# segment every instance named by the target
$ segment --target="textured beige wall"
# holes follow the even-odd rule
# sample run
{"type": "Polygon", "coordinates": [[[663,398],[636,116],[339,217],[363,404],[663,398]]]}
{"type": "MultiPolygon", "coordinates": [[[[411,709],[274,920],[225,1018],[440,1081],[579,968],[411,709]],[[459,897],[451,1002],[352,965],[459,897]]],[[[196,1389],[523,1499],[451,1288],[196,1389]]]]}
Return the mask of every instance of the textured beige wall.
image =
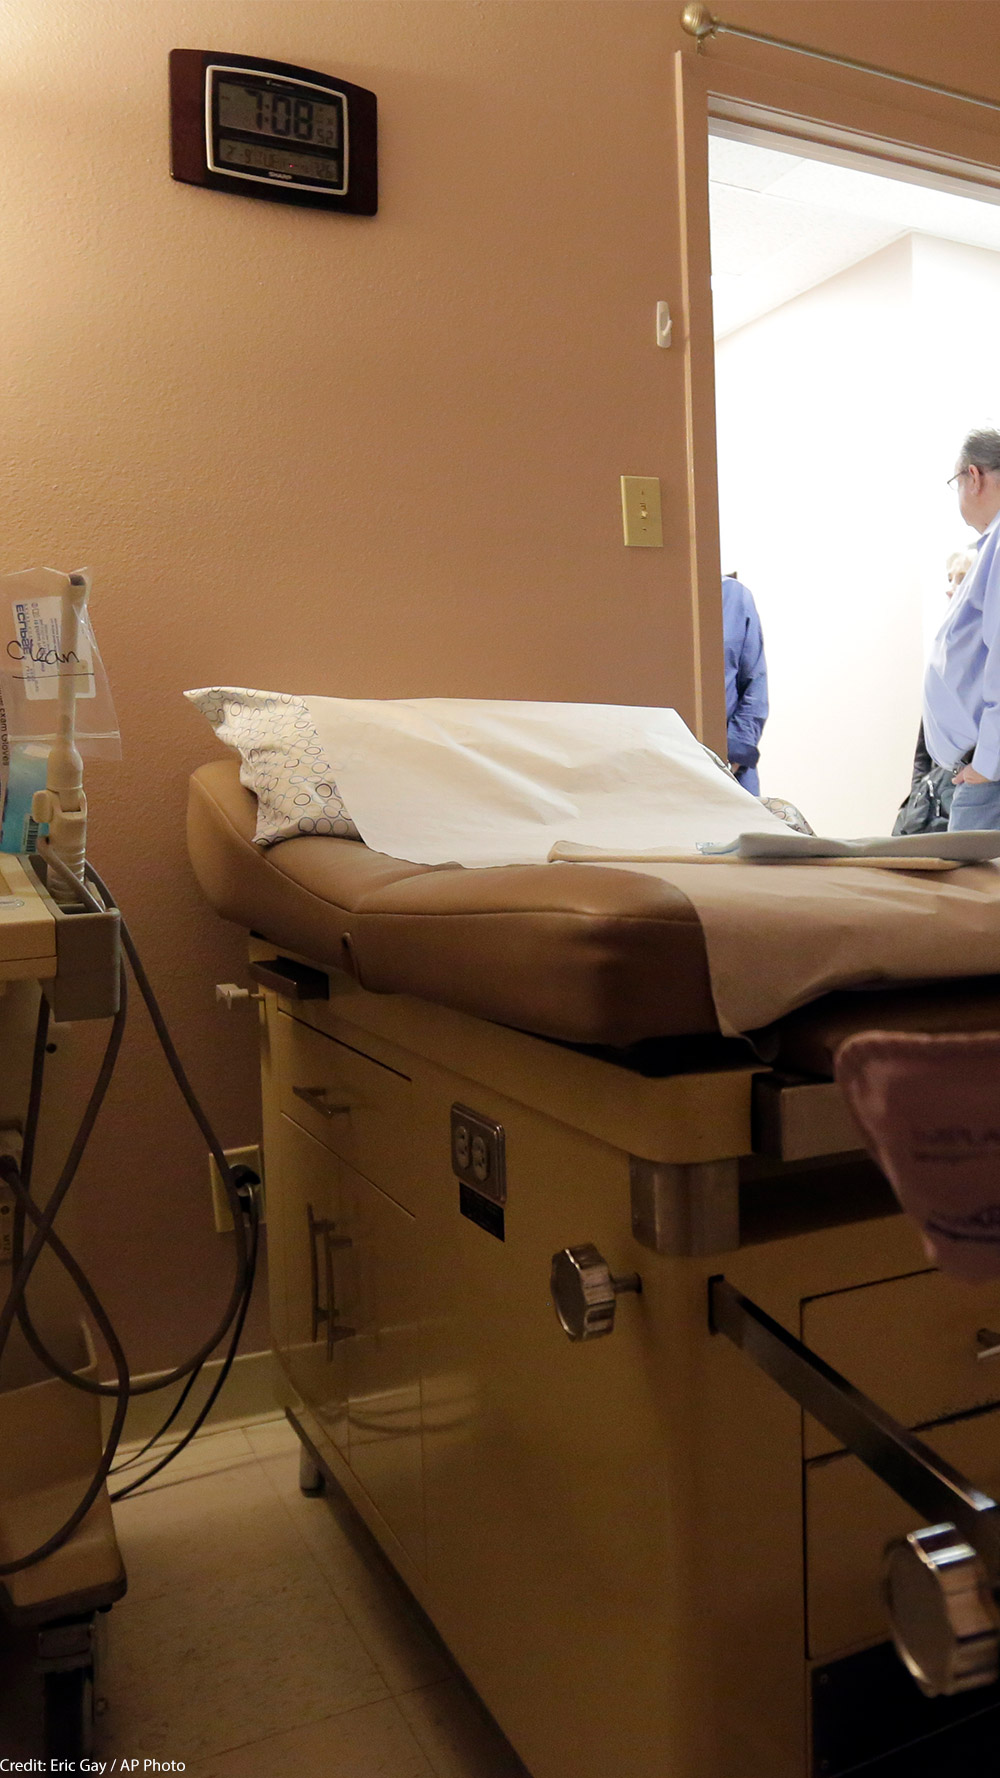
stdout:
{"type": "MultiPolygon", "coordinates": [[[[453,694],[673,703],[693,715],[681,355],[652,345],[654,302],[678,297],[671,51],[683,45],[679,2],[440,0],[6,0],[0,18],[3,435],[10,469],[0,493],[0,567],[92,565],[95,620],[119,705],[125,760],[91,769],[92,851],[129,913],[170,1017],[227,1144],[252,1138],[255,1114],[251,1033],[215,1016],[211,983],[240,973],[242,941],[199,904],[183,851],[185,776],[215,745],[179,690],[214,680],[351,695],[453,694]],[[258,53],[334,71],[380,95],[382,209],[377,219],[339,218],[175,185],[167,175],[167,53],[174,45],[258,53]],[[662,553],[622,550],[616,479],[622,472],[661,474],[668,545],[662,553]]],[[[225,1244],[211,1232],[201,1159],[139,1022],[84,1176],[86,1248],[140,1367],[172,1361],[225,1292],[225,1244]]],[[[726,15],[968,85],[1000,84],[1000,8],[994,5],[733,2],[726,15]]]]}

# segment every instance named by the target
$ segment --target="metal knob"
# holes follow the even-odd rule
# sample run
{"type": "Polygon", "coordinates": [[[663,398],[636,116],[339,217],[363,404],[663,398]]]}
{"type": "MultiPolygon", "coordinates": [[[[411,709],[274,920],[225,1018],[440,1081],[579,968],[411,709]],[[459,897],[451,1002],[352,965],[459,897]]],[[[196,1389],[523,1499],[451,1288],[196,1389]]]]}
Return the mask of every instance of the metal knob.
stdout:
{"type": "Polygon", "coordinates": [[[562,1250],[553,1256],[550,1279],[553,1302],[561,1326],[572,1341],[588,1340],[610,1334],[614,1327],[616,1296],[624,1292],[641,1292],[641,1277],[635,1273],[614,1278],[600,1252],[590,1243],[562,1250]]]}
{"type": "Polygon", "coordinates": [[[886,1547],[884,1589],[897,1652],[925,1696],[946,1696],[994,1684],[998,1677],[998,1645],[1000,1641],[1000,1618],[984,1563],[950,1522],[914,1532],[886,1547]]]}
{"type": "Polygon", "coordinates": [[[699,48],[702,40],[714,34],[719,26],[719,22],[712,14],[706,5],[692,1],[684,7],[681,17],[682,29],[699,39],[699,48]]]}

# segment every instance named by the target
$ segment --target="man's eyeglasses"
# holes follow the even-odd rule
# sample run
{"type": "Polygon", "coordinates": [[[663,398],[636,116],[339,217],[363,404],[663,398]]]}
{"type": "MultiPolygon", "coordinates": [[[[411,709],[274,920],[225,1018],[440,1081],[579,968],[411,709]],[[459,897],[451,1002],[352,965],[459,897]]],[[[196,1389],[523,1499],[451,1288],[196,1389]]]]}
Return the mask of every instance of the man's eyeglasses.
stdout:
{"type": "Polygon", "coordinates": [[[968,466],[955,473],[945,484],[950,487],[956,483],[961,478],[969,473],[968,466]]]}

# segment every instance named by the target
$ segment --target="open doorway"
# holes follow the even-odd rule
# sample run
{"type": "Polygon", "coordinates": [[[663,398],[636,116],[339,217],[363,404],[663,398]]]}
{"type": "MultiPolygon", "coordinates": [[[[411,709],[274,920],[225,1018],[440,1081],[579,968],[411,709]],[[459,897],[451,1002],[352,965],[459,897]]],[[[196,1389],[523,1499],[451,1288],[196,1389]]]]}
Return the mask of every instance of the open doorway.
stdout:
{"type": "Polygon", "coordinates": [[[838,164],[825,149],[716,119],[710,123],[709,155],[721,566],[752,589],[764,629],[771,712],[761,739],[761,792],[797,803],[817,831],[845,835],[888,833],[911,780],[926,652],[947,611],[946,561],[976,540],[959,515],[954,489],[945,486],[964,436],[972,427],[1000,424],[1000,343],[991,322],[1000,304],[1000,206],[991,192],[979,197],[893,176],[851,154],[838,164]]]}

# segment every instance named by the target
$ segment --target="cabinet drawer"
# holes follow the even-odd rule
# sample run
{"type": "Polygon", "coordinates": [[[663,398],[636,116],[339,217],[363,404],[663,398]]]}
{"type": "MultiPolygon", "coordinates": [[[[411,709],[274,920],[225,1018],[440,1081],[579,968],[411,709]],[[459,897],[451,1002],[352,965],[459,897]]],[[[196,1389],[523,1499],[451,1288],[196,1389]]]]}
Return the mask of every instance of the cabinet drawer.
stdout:
{"type": "MultiPolygon", "coordinates": [[[[907,1427],[919,1426],[1000,1401],[1000,1356],[979,1358],[978,1329],[995,1329],[1000,1346],[1000,1284],[971,1287],[933,1270],[805,1301],[802,1310],[802,1338],[808,1346],[907,1427]]],[[[805,1418],[805,1455],[810,1457],[838,1449],[838,1441],[809,1416],[805,1418]]]]}
{"type": "Polygon", "coordinates": [[[409,1175],[412,1164],[411,1119],[411,1081],[404,1075],[341,1041],[315,1031],[282,1012],[277,1015],[279,1099],[282,1112],[365,1175],[390,1190],[392,1196],[407,1204],[409,1175]]]}
{"type": "MultiPolygon", "coordinates": [[[[841,1452],[806,1465],[806,1549],[809,1653],[813,1659],[825,1659],[867,1641],[889,1635],[887,1615],[880,1591],[883,1553],[887,1542],[919,1528],[920,1516],[850,1454],[841,1452]]],[[[1000,1409],[923,1432],[921,1439],[995,1499],[1000,1491],[1000,1409]]]]}

